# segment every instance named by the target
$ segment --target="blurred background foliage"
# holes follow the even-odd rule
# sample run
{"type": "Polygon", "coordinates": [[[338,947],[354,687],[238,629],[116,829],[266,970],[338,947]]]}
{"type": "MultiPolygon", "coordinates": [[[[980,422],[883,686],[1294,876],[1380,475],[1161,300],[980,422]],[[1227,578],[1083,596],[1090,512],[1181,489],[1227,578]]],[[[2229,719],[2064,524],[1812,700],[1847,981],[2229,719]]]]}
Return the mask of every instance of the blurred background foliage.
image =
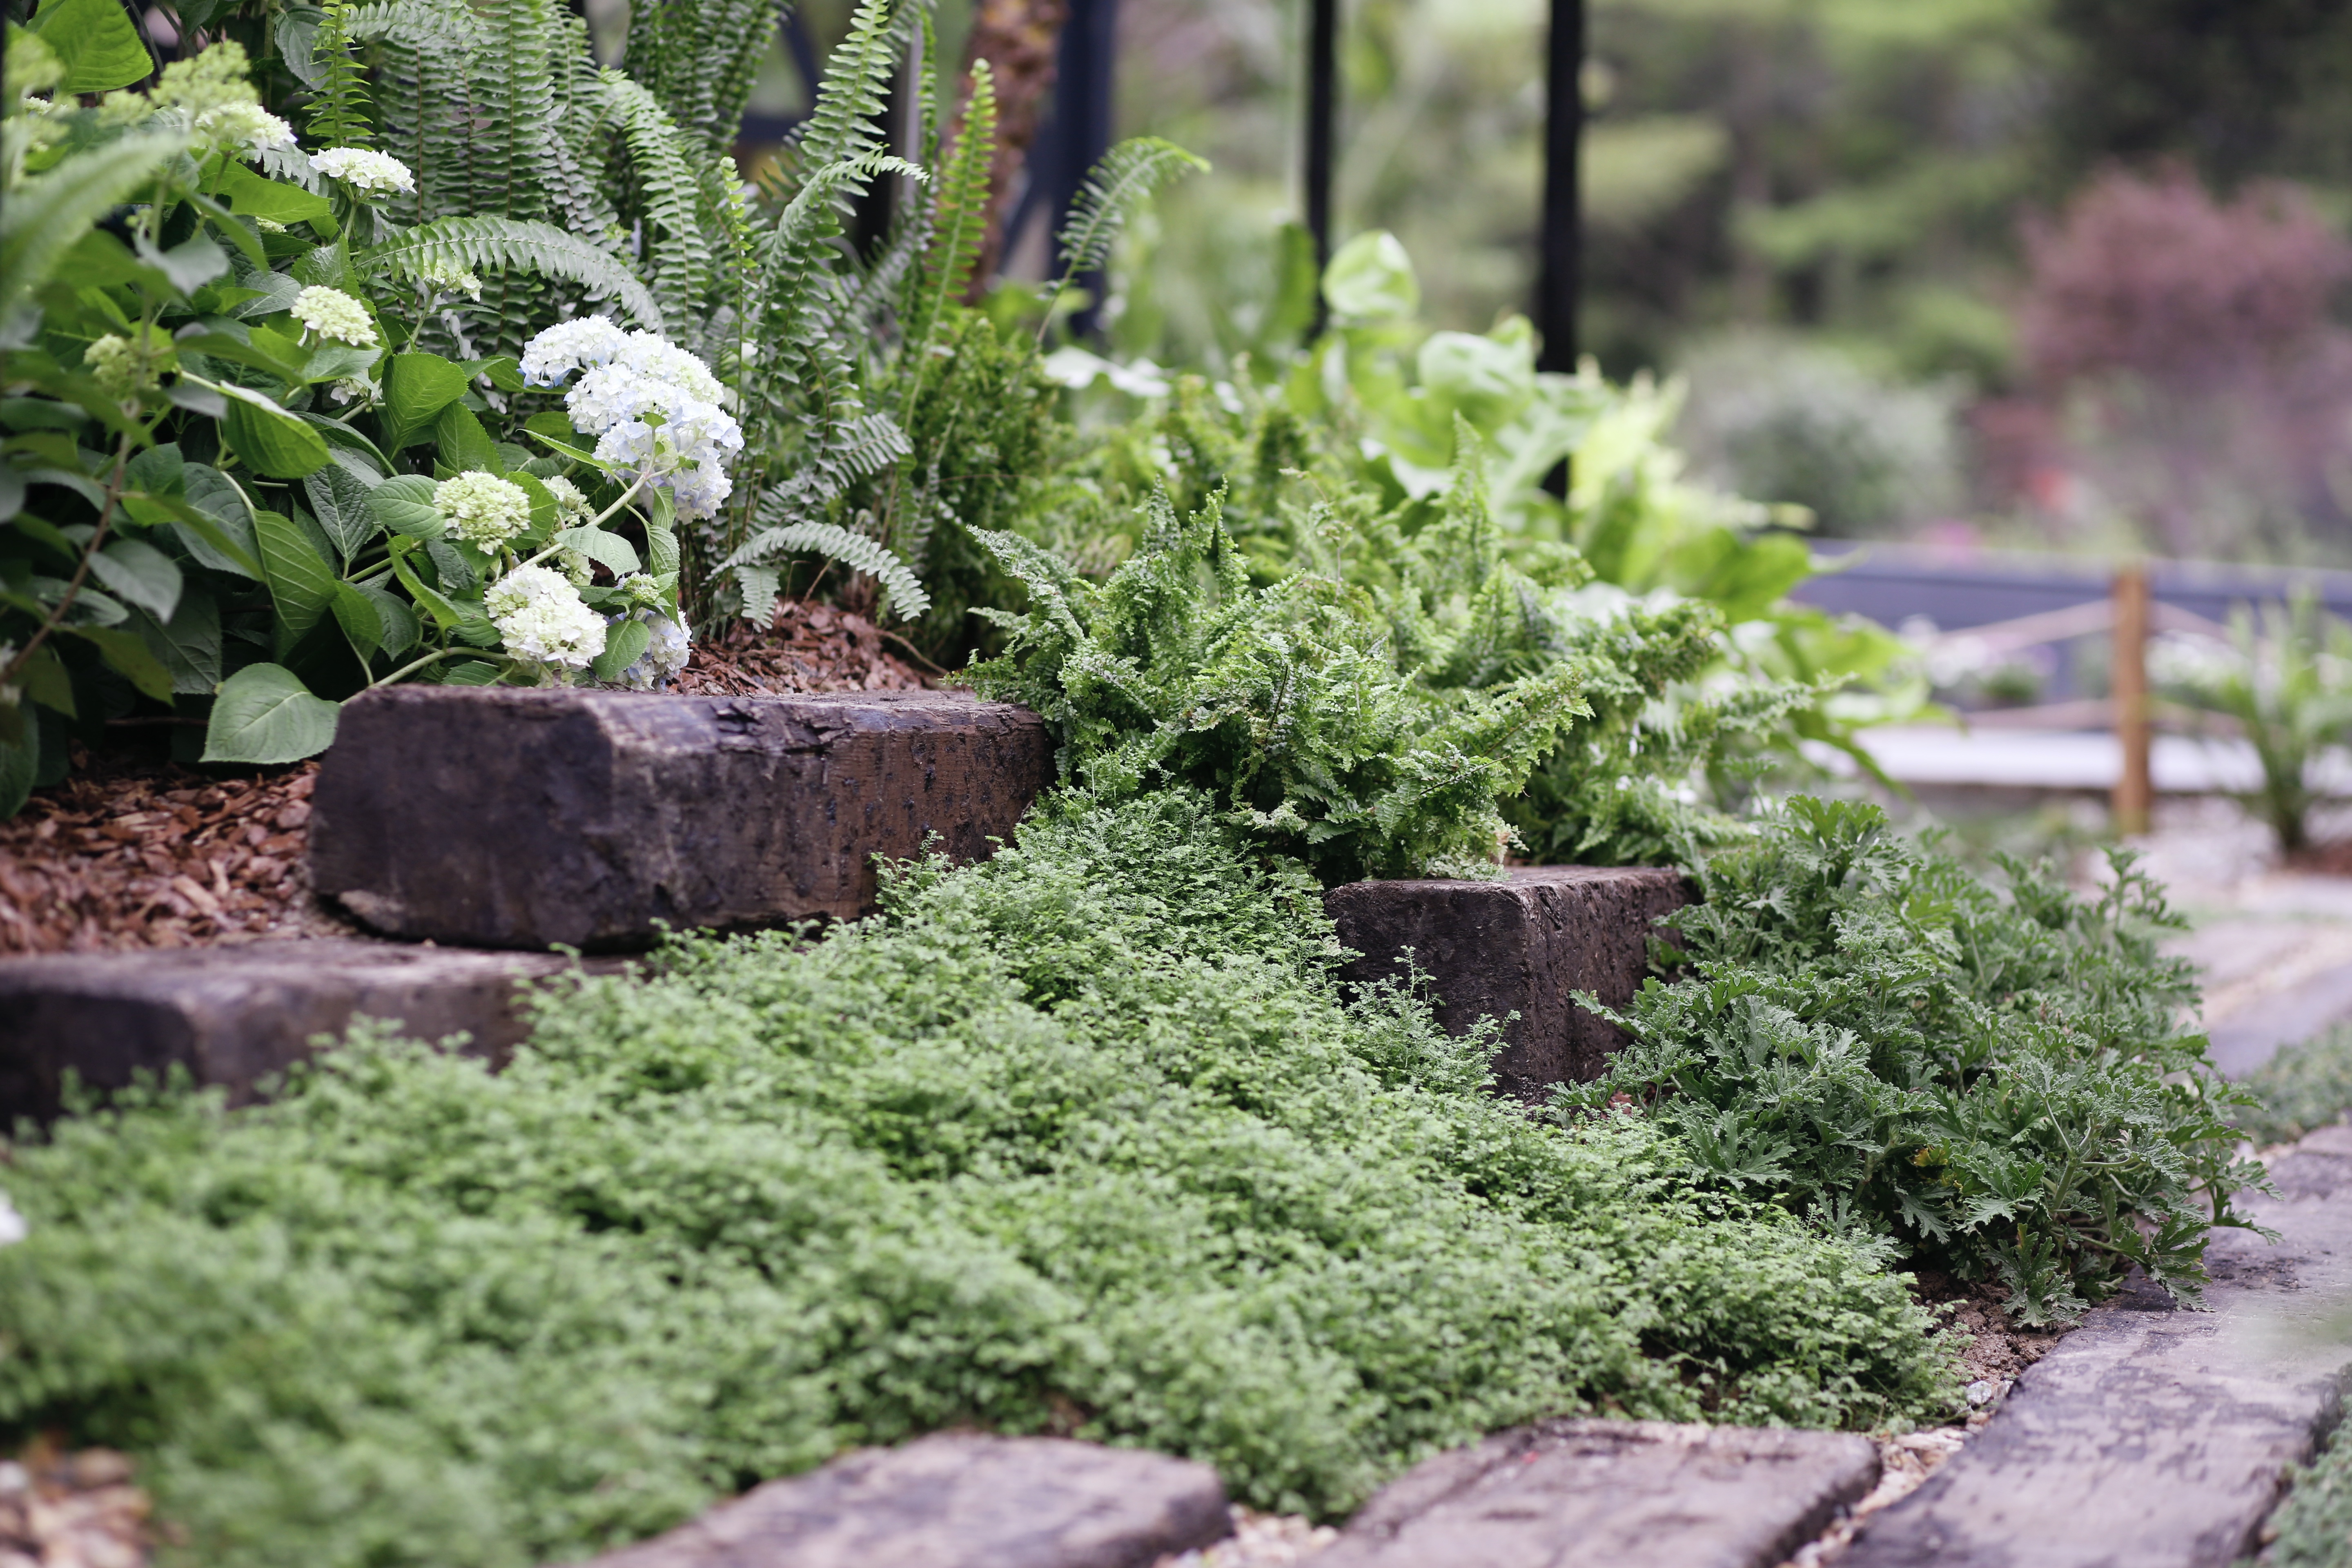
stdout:
{"type": "MultiPolygon", "coordinates": [[[[1706,481],[1811,510],[1827,536],[1901,535],[1937,526],[2003,543],[2352,563],[2352,356],[2343,334],[2352,222],[2352,0],[1590,0],[1582,346],[1615,381],[1646,371],[1681,377],[1679,439],[1706,481]]],[[[1208,157],[1215,172],[1166,194],[1125,239],[1104,317],[1110,354],[1223,376],[1297,345],[1298,183],[1304,0],[1121,0],[1118,133],[1163,135],[1208,157]]],[[[1417,266],[1420,317],[1433,328],[1483,333],[1526,306],[1533,285],[1546,0],[1347,0],[1337,237],[1392,232],[1417,266]]],[[[780,41],[753,110],[789,114],[808,92],[780,41]]],[[[846,26],[849,0],[809,0],[803,10],[819,57],[846,26]]],[[[1007,247],[1008,274],[1043,274],[1043,224],[1007,247]]],[[[961,55],[970,0],[945,0],[939,16],[942,55],[961,55]]]]}

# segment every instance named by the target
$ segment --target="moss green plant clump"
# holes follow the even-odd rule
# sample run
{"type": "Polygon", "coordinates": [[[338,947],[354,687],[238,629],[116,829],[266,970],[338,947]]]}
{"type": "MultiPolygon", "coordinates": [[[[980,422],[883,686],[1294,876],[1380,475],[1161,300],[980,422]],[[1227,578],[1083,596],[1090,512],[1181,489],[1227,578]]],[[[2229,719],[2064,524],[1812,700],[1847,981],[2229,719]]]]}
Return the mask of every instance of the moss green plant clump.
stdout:
{"type": "Polygon", "coordinates": [[[2248,1100],[2212,1068],[2202,1035],[2179,1021],[2197,994],[2191,966],[2158,952],[2161,932],[2177,924],[2159,890],[2118,853],[2109,887],[2091,900],[2011,861],[2005,899],[1939,849],[1891,837],[1877,808],[1798,798],[1750,846],[1715,856],[1698,873],[1706,900],[1669,917],[1693,978],[1671,986],[1650,981],[1627,1011],[1635,1038],[1599,1082],[1564,1094],[1567,1105],[1597,1107],[1623,1093],[1648,1102],[1717,1180],[1811,1215],[1824,1229],[1877,1237],[1892,1255],[2011,1288],[2010,1310],[2026,1323],[2068,1320],[2112,1291],[2135,1263],[2194,1306],[2211,1226],[2244,1224],[2231,1197],[2263,1173],[2235,1156],[2239,1139],[2223,1116],[2248,1100]]]}
{"type": "Polygon", "coordinates": [[[2352,1442],[2348,1442],[2340,1422],[2312,1463],[2289,1469],[2289,1489],[2263,1531],[2268,1544],[2252,1562],[2263,1568],[2346,1568],[2352,1563],[2352,1442]]]}
{"type": "Polygon", "coordinates": [[[2230,1121],[2260,1148],[2294,1142],[2315,1129],[2338,1121],[2352,1106],[2352,1026],[2338,1026],[2307,1041],[2281,1048],[2271,1060],[2241,1081],[2254,1103],[2234,1107],[2230,1121]]]}
{"type": "Polygon", "coordinates": [[[789,934],[677,944],[652,980],[592,979],[559,997],[506,1072],[365,1033],[252,1110],[179,1093],[69,1120],[10,1151],[6,1184],[30,1237],[0,1251],[0,1423],[131,1449],[194,1560],[212,1564],[531,1564],[662,1530],[718,1496],[866,1444],[960,1424],[1139,1443],[1213,1462],[1240,1500],[1333,1517],[1430,1451],[1548,1412],[1868,1427],[1948,1412],[1955,1380],[1919,1310],[1867,1253],[1771,1208],[1696,1185],[1678,1145],[1634,1117],[1570,1130],[1538,1123],[1485,1089],[1493,1034],[1449,1037],[1418,998],[1391,990],[1346,1002],[1331,977],[1339,952],[1304,871],[1265,868],[1201,795],[1176,789],[1110,808],[1064,799],[984,867],[916,866],[892,886],[887,914],[806,944],[789,934]]]}

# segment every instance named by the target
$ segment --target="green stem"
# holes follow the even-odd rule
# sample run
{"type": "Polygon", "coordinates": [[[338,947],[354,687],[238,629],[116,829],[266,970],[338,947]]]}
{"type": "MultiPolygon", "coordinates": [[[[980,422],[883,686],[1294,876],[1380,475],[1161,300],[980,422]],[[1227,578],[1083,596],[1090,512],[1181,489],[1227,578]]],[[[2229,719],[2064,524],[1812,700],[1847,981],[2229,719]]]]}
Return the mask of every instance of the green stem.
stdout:
{"type": "MultiPolygon", "coordinates": [[[[584,524],[575,526],[593,528],[600,526],[623,508],[643,487],[645,481],[641,479],[633,483],[615,502],[584,524]]],[[[559,543],[551,542],[544,549],[514,569],[538,564],[564,547],[559,543]]]]}
{"type": "Polygon", "coordinates": [[[442,649],[417,660],[370,683],[366,689],[372,690],[395,682],[409,675],[448,658],[463,656],[485,658],[503,658],[504,656],[479,649],[449,647],[442,649]]]}

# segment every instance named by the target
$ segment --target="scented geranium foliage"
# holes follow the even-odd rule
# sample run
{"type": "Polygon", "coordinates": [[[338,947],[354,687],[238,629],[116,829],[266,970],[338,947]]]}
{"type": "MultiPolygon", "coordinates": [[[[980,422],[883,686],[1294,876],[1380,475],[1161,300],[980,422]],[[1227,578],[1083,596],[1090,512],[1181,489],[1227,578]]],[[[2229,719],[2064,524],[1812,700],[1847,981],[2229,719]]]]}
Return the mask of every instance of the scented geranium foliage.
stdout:
{"type": "Polygon", "coordinates": [[[2029,1324],[2067,1321],[2113,1291],[2133,1265],[2194,1304],[2211,1227],[2243,1224],[2231,1197],[2263,1172],[2236,1156],[2239,1137],[2223,1115],[2252,1100],[2221,1079],[2186,1013],[2197,995],[2193,968],[2156,945],[2179,921],[2126,854],[2112,856],[2109,885],[2091,899],[2011,862],[2005,893],[1985,885],[1943,852],[1891,837],[1877,808],[1796,797],[1755,842],[1712,856],[1696,873],[1705,900],[1667,918],[1687,980],[1647,983],[1621,1019],[1633,1037],[1598,1082],[1560,1091],[1561,1107],[1595,1112],[1629,1095],[1681,1140],[1706,1176],[1927,1266],[2008,1285],[2010,1311],[2029,1324]]]}
{"type": "Polygon", "coordinates": [[[676,944],[649,980],[597,979],[552,994],[506,1070],[367,1036],[322,1058],[265,1108],[173,1095],[74,1119],[8,1152],[7,1185],[29,1234],[0,1253],[0,1418],[130,1449],[187,1562],[310,1568],[525,1568],[660,1531],[721,1494],[817,1464],[841,1449],[958,1425],[1135,1443],[1213,1463],[1238,1500],[1335,1517],[1423,1456],[1532,1416],[1573,1412],[1867,1428],[1945,1414],[1954,1383],[1924,1315],[1864,1250],[1693,1179],[1686,1152],[1639,1119],[1546,1127],[1486,1088],[1492,1029],[1452,1037],[1408,994],[1344,999],[1331,973],[1341,955],[1311,878],[1221,821],[1221,805],[1181,788],[1114,805],[1050,799],[993,861],[957,871],[929,862],[889,880],[884,917],[829,931],[676,944]]]}

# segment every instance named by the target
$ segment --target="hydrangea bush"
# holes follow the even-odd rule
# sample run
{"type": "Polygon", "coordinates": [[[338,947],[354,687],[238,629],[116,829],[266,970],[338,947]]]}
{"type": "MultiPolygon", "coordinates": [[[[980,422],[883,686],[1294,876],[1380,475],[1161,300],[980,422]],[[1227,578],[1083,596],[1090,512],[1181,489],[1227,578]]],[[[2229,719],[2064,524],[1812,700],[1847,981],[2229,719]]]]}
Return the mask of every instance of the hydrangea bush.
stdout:
{"type": "Polygon", "coordinates": [[[168,67],[150,92],[89,77],[94,50],[124,43],[102,8],[62,8],[9,37],[0,306],[15,313],[5,357],[9,433],[0,487],[0,813],[62,773],[70,735],[119,711],[122,684],[159,703],[210,699],[202,760],[280,763],[330,744],[341,700],[390,681],[604,683],[655,690],[676,678],[686,659],[674,522],[708,516],[729,494],[728,463],[743,437],[709,366],[653,331],[625,331],[601,313],[556,324],[527,346],[536,384],[578,376],[561,409],[530,387],[517,359],[453,353],[451,300],[480,297],[483,279],[463,261],[377,219],[380,204],[416,189],[415,173],[391,153],[352,144],[305,153],[290,126],[259,107],[243,48],[226,41],[168,67]],[[129,240],[96,223],[121,209],[129,240]]]}

